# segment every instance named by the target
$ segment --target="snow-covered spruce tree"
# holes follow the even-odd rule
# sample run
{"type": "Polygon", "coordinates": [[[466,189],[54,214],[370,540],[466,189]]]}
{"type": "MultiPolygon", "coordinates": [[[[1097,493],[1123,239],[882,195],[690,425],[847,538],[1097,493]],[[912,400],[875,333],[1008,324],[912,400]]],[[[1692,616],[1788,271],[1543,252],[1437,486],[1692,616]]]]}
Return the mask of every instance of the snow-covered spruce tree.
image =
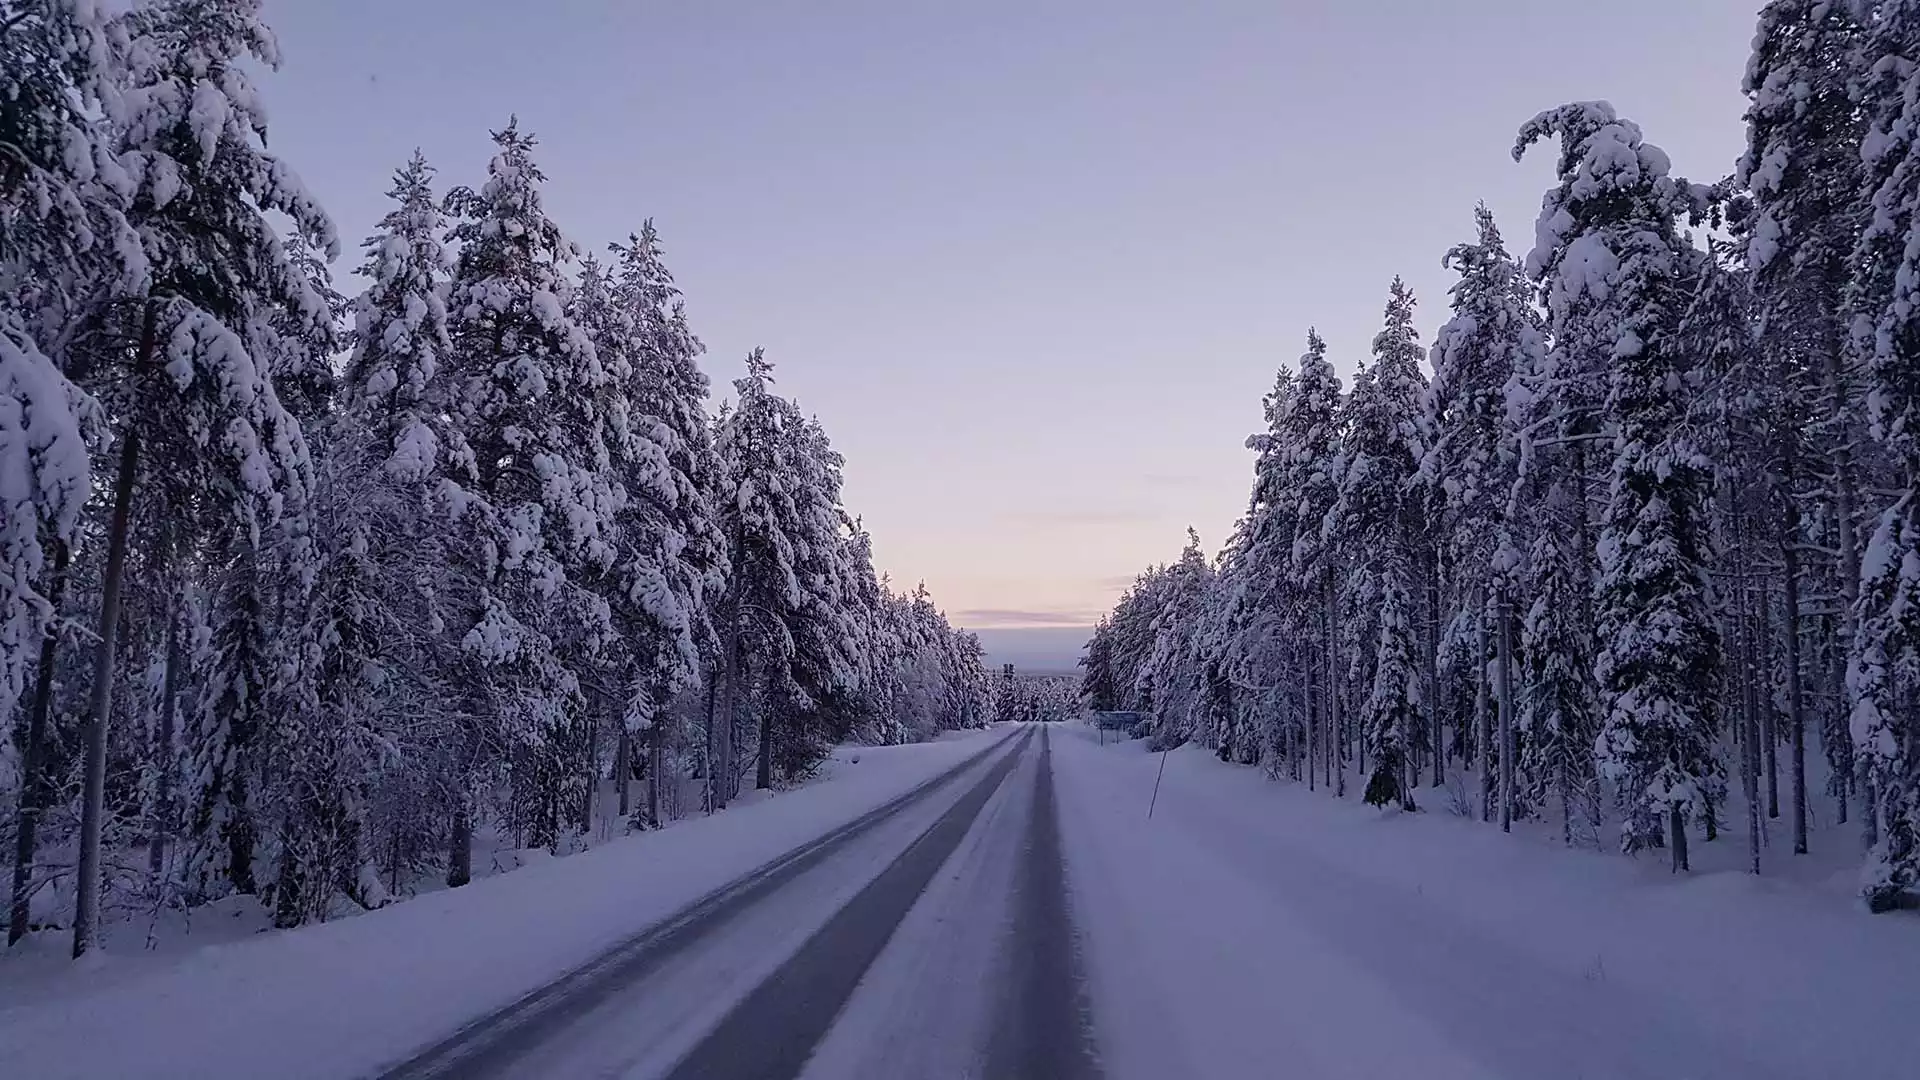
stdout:
{"type": "Polygon", "coordinates": [[[1258,640],[1253,629],[1259,616],[1248,600],[1249,586],[1247,520],[1239,521],[1216,562],[1216,573],[1197,629],[1198,649],[1202,664],[1205,721],[1211,723],[1210,741],[1221,760],[1243,764],[1257,764],[1264,750],[1279,743],[1277,732],[1263,733],[1256,724],[1255,694],[1240,691],[1254,686],[1245,667],[1247,656],[1258,640]]]}
{"type": "Polygon", "coordinates": [[[455,643],[434,629],[433,594],[447,539],[447,514],[436,503],[436,489],[458,443],[447,422],[448,389],[439,364],[449,348],[443,293],[450,265],[439,239],[445,226],[431,189],[432,170],[417,152],[388,189],[392,207],[366,242],[360,272],[369,285],[352,303],[351,348],[331,414],[323,424],[311,526],[320,562],[304,601],[282,614],[296,647],[284,666],[293,673],[275,704],[286,735],[275,741],[279,863],[274,890],[275,922],[287,926],[322,916],[337,894],[374,907],[404,884],[400,856],[422,825],[375,813],[376,793],[449,782],[445,752],[461,728],[459,674],[446,665],[455,643]]]}
{"type": "Polygon", "coordinates": [[[1693,210],[1697,193],[1670,175],[1668,157],[1604,102],[1584,102],[1548,110],[1521,128],[1515,158],[1541,139],[1560,138],[1559,186],[1546,195],[1532,267],[1543,283],[1557,346],[1605,351],[1611,368],[1603,411],[1613,450],[1611,486],[1598,549],[1601,573],[1596,596],[1599,653],[1596,670],[1607,708],[1596,744],[1597,762],[1626,808],[1622,845],[1629,853],[1660,843],[1665,828],[1675,870],[1687,869],[1686,815],[1697,804],[1701,782],[1720,768],[1712,753],[1712,697],[1721,652],[1706,570],[1713,465],[1698,449],[1686,425],[1686,398],[1697,389],[1693,359],[1682,353],[1676,333],[1701,256],[1678,233],[1674,214],[1693,210]]]}
{"type": "MultiPolygon", "coordinates": [[[[284,510],[281,527],[265,545],[231,529],[214,530],[204,551],[210,563],[204,576],[215,635],[203,665],[197,723],[190,725],[190,784],[195,800],[196,842],[188,848],[187,885],[202,888],[216,874],[240,892],[257,891],[252,864],[256,841],[276,867],[272,885],[258,890],[273,898],[277,925],[290,926],[323,913],[333,884],[349,874],[332,867],[339,846],[321,839],[354,827],[336,811],[351,799],[344,790],[362,770],[338,742],[337,716],[322,714],[312,679],[318,672],[310,657],[325,639],[323,627],[303,617],[326,552],[316,545],[317,488],[310,482],[284,510]]],[[[297,291],[293,303],[255,313],[247,325],[246,344],[323,461],[330,443],[327,416],[334,387],[332,360],[343,340],[339,318],[345,307],[318,252],[296,232],[284,243],[291,284],[297,291]]],[[[150,845],[150,864],[163,874],[169,871],[163,848],[173,813],[170,805],[149,816],[160,826],[150,845]]],[[[154,766],[163,791],[172,791],[172,747],[165,737],[156,740],[154,766]]],[[[154,622],[170,624],[180,600],[169,591],[154,622]]],[[[148,635],[163,649],[164,635],[148,635]]]]}
{"type": "MultiPolygon", "coordinates": [[[[573,284],[566,271],[578,253],[541,205],[544,175],[532,159],[535,140],[512,123],[492,136],[498,148],[481,189],[457,188],[446,197],[459,250],[447,307],[453,426],[472,454],[473,478],[451,493],[465,536],[450,548],[447,605],[467,656],[482,675],[488,730],[474,732],[509,748],[513,829],[530,846],[556,846],[569,809],[584,801],[584,766],[591,729],[584,713],[582,678],[612,632],[610,611],[597,586],[618,560],[616,519],[625,498],[610,461],[613,422],[606,412],[608,380],[587,334],[569,315],[573,284]]],[[[453,878],[461,878],[471,826],[469,802],[477,775],[461,783],[455,812],[453,878]]],[[[478,742],[459,756],[479,765],[478,742]]]]}
{"type": "MultiPolygon", "coordinates": [[[[1760,872],[1760,776],[1767,762],[1777,764],[1773,699],[1782,688],[1769,660],[1777,646],[1776,622],[1772,612],[1774,550],[1784,551],[1783,565],[1795,566],[1802,538],[1787,541],[1778,531],[1799,493],[1785,490],[1780,472],[1792,458],[1789,442],[1808,421],[1801,404],[1814,398],[1796,393],[1793,372],[1774,366],[1784,355],[1755,339],[1756,305],[1744,259],[1745,199],[1724,197],[1725,186],[1716,189],[1715,217],[1727,221],[1733,240],[1711,239],[1678,333],[1678,347],[1695,361],[1699,376],[1689,401],[1697,445],[1716,466],[1712,524],[1727,663],[1722,664],[1718,730],[1732,734],[1746,797],[1752,870],[1760,872]]],[[[1717,776],[1704,785],[1703,822],[1713,840],[1724,796],[1717,776]]]]}
{"type": "MultiPolygon", "coordinates": [[[[719,687],[709,725],[709,806],[720,810],[732,796],[738,760],[737,749],[750,676],[779,695],[797,688],[792,675],[802,629],[813,597],[802,579],[801,563],[817,559],[809,546],[817,540],[813,513],[820,496],[806,486],[821,479],[820,469],[795,457],[808,445],[798,430],[805,422],[792,404],[772,392],[772,366],[757,349],[747,358],[747,375],[735,382],[737,406],[719,418],[717,445],[725,478],[718,498],[731,573],[716,622],[720,640],[719,687]],[[746,653],[749,642],[755,647],[750,670],[746,653]]],[[[771,732],[761,732],[771,751],[771,732]]]]}
{"type": "Polygon", "coordinates": [[[285,541],[285,555],[297,559],[311,472],[305,441],[295,420],[280,403],[265,363],[249,350],[255,320],[282,318],[315,324],[328,316],[263,214],[278,212],[322,252],[335,249],[330,222],[287,167],[262,149],[265,118],[246,71],[247,61],[276,62],[274,42],[250,0],[168,0],[138,7],[121,17],[115,30],[129,42],[115,149],[136,184],[127,216],[149,269],[148,291],[139,303],[105,305],[95,313],[99,339],[124,341],[118,356],[99,356],[101,366],[125,365],[102,397],[118,429],[119,448],[100,604],[100,634],[90,708],[75,935],[75,954],[87,953],[97,942],[108,723],[114,695],[115,647],[134,493],[146,478],[156,490],[195,493],[194,515],[243,546],[285,541]],[[287,512],[293,529],[263,536],[287,512]]]}
{"type": "Polygon", "coordinates": [[[91,488],[90,449],[105,422],[97,400],[68,378],[72,334],[82,313],[115,296],[137,293],[144,287],[145,258],[123,215],[131,183],[112,156],[109,117],[118,108],[112,40],[95,5],[66,0],[4,0],[0,7],[0,163],[0,727],[12,732],[31,663],[34,674],[17,756],[14,738],[0,739],[0,805],[18,809],[9,944],[26,932],[40,814],[51,798],[45,761],[61,622],[54,618],[67,591],[70,550],[91,488]]]}
{"type": "Polygon", "coordinates": [[[1425,453],[1422,405],[1427,383],[1418,366],[1424,353],[1412,323],[1415,298],[1397,276],[1391,286],[1383,330],[1373,340],[1373,362],[1361,371],[1350,399],[1337,517],[1341,542],[1367,555],[1356,562],[1349,579],[1356,612],[1368,615],[1352,624],[1368,627],[1362,650],[1370,655],[1364,674],[1367,691],[1359,718],[1372,771],[1364,792],[1367,802],[1381,807],[1393,802],[1413,810],[1413,751],[1427,724],[1421,672],[1421,649],[1414,626],[1419,550],[1424,524],[1412,483],[1425,453]]]}
{"type": "Polygon", "coordinates": [[[1195,635],[1215,573],[1203,552],[1197,532],[1189,527],[1188,542],[1179,559],[1166,569],[1156,597],[1158,603],[1150,624],[1151,644],[1136,678],[1141,691],[1151,696],[1148,706],[1153,715],[1153,749],[1160,750],[1185,744],[1200,730],[1205,700],[1204,668],[1195,635]]]}
{"type": "Polygon", "coordinates": [[[657,234],[650,220],[624,244],[614,244],[609,296],[629,345],[615,380],[624,380],[628,413],[621,429],[616,466],[629,498],[621,517],[622,555],[616,575],[621,599],[614,607],[631,660],[622,737],[645,732],[648,746],[648,821],[659,822],[658,779],[664,775],[667,706],[676,694],[695,684],[718,651],[711,610],[726,577],[725,545],[713,499],[720,473],[705,407],[709,382],[697,363],[703,347],[688,327],[682,300],[664,261],[657,234]]]}
{"type": "MultiPolygon", "coordinates": [[[[1818,643],[1816,650],[1843,649],[1851,639],[1859,579],[1857,444],[1864,441],[1854,392],[1856,360],[1848,354],[1843,309],[1853,251],[1871,197],[1862,197],[1860,152],[1866,112],[1856,106],[1853,88],[1861,77],[1865,30],[1854,5],[1818,0],[1774,0],[1762,9],[1746,77],[1748,140],[1733,181],[1747,192],[1754,208],[1744,251],[1759,308],[1759,334],[1772,392],[1761,416],[1775,421],[1772,443],[1779,460],[1779,542],[1789,606],[1785,643],[1790,653],[1788,718],[1793,744],[1793,821],[1796,853],[1807,850],[1803,701],[1799,686],[1801,562],[1803,547],[1836,553],[1820,577],[1823,590],[1830,580],[1849,602],[1836,625],[1842,641],[1818,643]],[[1802,487],[1824,475],[1832,478],[1818,487],[1810,518],[1832,522],[1831,542],[1802,545],[1802,487]]],[[[1843,709],[1834,707],[1823,721],[1823,741],[1833,759],[1831,778],[1843,821],[1851,771],[1850,740],[1844,737],[1843,709]]]]}
{"type": "MultiPolygon", "coordinates": [[[[1232,558],[1223,557],[1221,574],[1227,609],[1222,615],[1232,620],[1232,667],[1257,686],[1282,663],[1296,669],[1307,660],[1308,627],[1317,608],[1315,591],[1304,587],[1292,571],[1292,550],[1299,531],[1300,498],[1290,485],[1298,479],[1286,422],[1294,407],[1297,377],[1290,365],[1277,371],[1273,390],[1262,400],[1267,429],[1246,439],[1246,447],[1255,452],[1254,477],[1247,510],[1229,545],[1232,558]]],[[[1287,717],[1273,705],[1277,691],[1267,691],[1254,705],[1264,718],[1258,724],[1267,750],[1284,749],[1289,773],[1297,768],[1297,751],[1304,746],[1304,724],[1312,722],[1302,709],[1287,717]]],[[[1241,746],[1240,757],[1259,752],[1260,747],[1241,746]]],[[[1254,731],[1237,727],[1238,739],[1252,738],[1254,731]]]]}
{"type": "Polygon", "coordinates": [[[1896,500],[1882,514],[1862,560],[1856,635],[1850,653],[1847,682],[1852,698],[1851,733],[1863,783],[1871,848],[1862,873],[1862,893],[1871,910],[1887,911],[1920,882],[1920,732],[1911,706],[1920,642],[1920,482],[1920,310],[1920,88],[1920,68],[1910,59],[1920,54],[1920,3],[1892,2],[1881,5],[1868,42],[1860,91],[1869,126],[1863,145],[1863,191],[1872,201],[1853,259],[1857,274],[1848,298],[1852,355],[1865,372],[1868,413],[1874,437],[1897,463],[1896,500]]]}
{"type": "MultiPolygon", "coordinates": [[[[1434,718],[1437,733],[1447,711],[1456,717],[1455,749],[1482,748],[1488,740],[1487,671],[1492,660],[1485,648],[1498,597],[1493,571],[1501,537],[1508,534],[1507,511],[1517,464],[1507,417],[1507,389],[1516,371],[1532,371],[1545,347],[1538,316],[1528,301],[1526,281],[1507,252],[1490,211],[1483,205],[1476,208],[1477,237],[1450,250],[1443,262],[1461,276],[1451,290],[1451,316],[1436,335],[1430,358],[1434,374],[1423,405],[1430,441],[1420,472],[1447,576],[1440,650],[1444,663],[1434,718]]],[[[1436,745],[1437,760],[1449,749],[1442,741],[1436,745]]]]}
{"type": "Polygon", "coordinates": [[[1114,613],[1102,614],[1095,625],[1087,643],[1084,654],[1076,663],[1082,670],[1078,694],[1088,709],[1100,711],[1118,711],[1122,700],[1122,687],[1115,646],[1114,613]]]}
{"type": "Polygon", "coordinates": [[[1343,667],[1337,647],[1339,628],[1337,597],[1344,563],[1328,532],[1341,492],[1340,421],[1344,406],[1341,383],[1326,356],[1325,342],[1310,329],[1291,403],[1281,426],[1287,477],[1282,487],[1296,498],[1295,534],[1290,555],[1291,580],[1310,598],[1302,605],[1306,631],[1300,637],[1319,639],[1314,665],[1320,671],[1322,709],[1314,722],[1319,734],[1308,733],[1309,750],[1318,750],[1320,771],[1341,795],[1345,792],[1343,720],[1343,667]]]}
{"type": "MultiPolygon", "coordinates": [[[[1156,625],[1170,591],[1170,568],[1164,565],[1151,567],[1137,576],[1106,619],[1097,627],[1089,646],[1082,693],[1097,710],[1152,712],[1155,699],[1148,665],[1156,644],[1156,625]]],[[[1148,734],[1144,725],[1137,733],[1148,734]]]]}
{"type": "MultiPolygon", "coordinates": [[[[787,628],[794,650],[784,677],[772,685],[761,721],[755,786],[769,788],[775,779],[789,779],[810,772],[831,746],[847,735],[852,720],[846,694],[858,690],[859,581],[875,574],[862,545],[858,560],[848,542],[853,526],[841,503],[843,457],[833,448],[817,418],[798,420],[798,410],[789,404],[792,418],[780,428],[790,441],[788,453],[796,522],[794,561],[802,602],[798,620],[787,628]]],[[[922,584],[912,596],[914,634],[908,645],[917,653],[930,646],[932,603],[922,584]]]]}

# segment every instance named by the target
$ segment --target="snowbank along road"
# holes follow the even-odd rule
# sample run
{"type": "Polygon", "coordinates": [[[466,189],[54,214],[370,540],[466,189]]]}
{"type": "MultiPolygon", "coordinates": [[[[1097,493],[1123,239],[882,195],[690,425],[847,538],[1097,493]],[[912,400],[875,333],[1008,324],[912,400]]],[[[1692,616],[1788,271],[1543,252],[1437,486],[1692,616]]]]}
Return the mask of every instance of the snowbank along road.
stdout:
{"type": "Polygon", "coordinates": [[[1088,1013],[1073,947],[1052,780],[1050,735],[1030,728],[1004,739],[926,784],[729,884],[566,976],[386,1071],[388,1078],[550,1075],[697,1078],[897,1076],[1095,1077],[1088,1013]]]}

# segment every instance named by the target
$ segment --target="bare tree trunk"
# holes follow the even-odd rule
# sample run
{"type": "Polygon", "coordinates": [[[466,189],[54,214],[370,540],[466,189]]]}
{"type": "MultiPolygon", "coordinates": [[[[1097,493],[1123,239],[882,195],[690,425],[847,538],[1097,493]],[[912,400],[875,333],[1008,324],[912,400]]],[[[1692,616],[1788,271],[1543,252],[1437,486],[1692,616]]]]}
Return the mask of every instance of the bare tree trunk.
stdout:
{"type": "Polygon", "coordinates": [[[1569,776],[1565,753],[1562,752],[1556,765],[1556,785],[1558,792],[1563,824],[1563,844],[1568,847],[1573,847],[1573,835],[1571,825],[1571,781],[1569,776]]]}
{"type": "Polygon", "coordinates": [[[732,757],[733,730],[737,709],[740,638],[738,601],[730,609],[727,631],[724,639],[723,682],[719,697],[719,715],[708,717],[715,758],[709,764],[710,808],[714,811],[725,809],[730,793],[733,766],[732,757]]]}
{"type": "Polygon", "coordinates": [[[1690,871],[1688,844],[1684,815],[1677,805],[1669,810],[1669,821],[1671,868],[1674,873],[1690,871]]]}
{"type": "Polygon", "coordinates": [[[1828,618],[1829,661],[1824,667],[1835,711],[1840,719],[1839,723],[1827,722],[1822,725],[1823,746],[1827,738],[1833,738],[1839,743],[1840,751],[1838,755],[1843,765],[1832,778],[1836,797],[1836,823],[1848,824],[1852,776],[1852,761],[1851,744],[1845,721],[1848,714],[1847,691],[1844,673],[1845,653],[1841,636],[1842,620],[1828,618]]]}
{"type": "Polygon", "coordinates": [[[1772,681],[1774,666],[1773,613],[1771,582],[1764,573],[1761,579],[1757,677],[1766,680],[1760,696],[1759,731],[1759,746],[1763,756],[1768,820],[1779,819],[1778,734],[1778,710],[1776,704],[1776,688],[1772,681]]]}
{"type": "Polygon", "coordinates": [[[624,821],[630,814],[630,796],[632,765],[631,735],[626,730],[623,721],[616,748],[615,763],[616,789],[618,800],[618,814],[624,821]]]}
{"type": "Polygon", "coordinates": [[[1302,781],[1301,768],[1303,741],[1309,731],[1313,716],[1313,683],[1309,656],[1303,647],[1301,657],[1300,706],[1297,724],[1290,722],[1287,727],[1287,745],[1289,777],[1295,782],[1302,781]]]}
{"type": "Polygon", "coordinates": [[[1515,744],[1512,703],[1510,605],[1504,587],[1497,591],[1498,703],[1500,734],[1500,818],[1503,831],[1511,832],[1514,797],[1514,768],[1515,744]]]}
{"type": "MultiPolygon", "coordinates": [[[[101,882],[101,851],[106,760],[115,668],[115,653],[129,533],[131,508],[139,459],[139,432],[131,426],[123,433],[108,543],[107,562],[103,582],[98,641],[87,730],[85,776],[72,955],[78,960],[97,947],[101,882]]],[[[157,307],[149,302],[142,337],[142,369],[153,350],[157,307]]]]}
{"type": "MultiPolygon", "coordinates": [[[[1758,690],[1759,671],[1757,661],[1756,632],[1759,628],[1753,608],[1753,591],[1747,572],[1740,574],[1739,603],[1742,624],[1740,645],[1742,688],[1741,767],[1748,831],[1750,870],[1756,875],[1760,873],[1761,825],[1759,801],[1760,791],[1758,738],[1760,733],[1758,690]]],[[[1746,532],[1742,526],[1743,549],[1746,532]]]]}
{"type": "Polygon", "coordinates": [[[772,756],[773,714],[776,706],[770,701],[761,709],[760,738],[756,776],[756,789],[766,790],[771,788],[772,774],[772,756]]]}
{"type": "Polygon", "coordinates": [[[601,732],[600,713],[590,711],[589,722],[590,726],[586,751],[585,770],[586,785],[581,808],[581,829],[583,836],[591,836],[593,832],[595,808],[599,778],[598,760],[601,732]]]}
{"type": "MultiPolygon", "coordinates": [[[[1852,432],[1847,420],[1850,412],[1844,357],[1839,349],[1831,349],[1827,357],[1827,377],[1833,419],[1838,428],[1832,447],[1838,567],[1843,608],[1836,622],[1839,650],[1838,669],[1844,673],[1846,658],[1851,655],[1860,573],[1860,559],[1855,524],[1855,499],[1851,445],[1852,432]]],[[[1877,843],[1877,821],[1873,806],[1874,792],[1870,782],[1863,787],[1866,802],[1861,819],[1868,849],[1877,843]]],[[[1837,682],[1842,698],[1836,703],[1843,721],[1837,726],[1843,733],[1848,729],[1845,720],[1851,710],[1843,675],[1837,682]]],[[[1840,820],[1844,823],[1846,795],[1841,795],[1840,820]]],[[[1846,759],[1850,766],[1854,759],[1849,751],[1846,759]]]]}
{"type": "Polygon", "coordinates": [[[472,877],[472,810],[470,793],[462,789],[457,798],[449,836],[449,858],[447,880],[448,886],[456,888],[468,884],[472,877]]]}
{"type": "Polygon", "coordinates": [[[665,709],[660,709],[655,712],[653,726],[649,729],[648,752],[648,815],[650,827],[657,828],[662,824],[663,805],[661,787],[665,777],[664,758],[664,746],[665,734],[664,721],[665,709]]]}
{"type": "Polygon", "coordinates": [[[1788,723],[1792,740],[1791,779],[1792,822],[1795,854],[1808,854],[1806,773],[1805,768],[1805,723],[1800,664],[1799,521],[1797,506],[1792,500],[1791,486],[1794,478],[1793,460],[1790,453],[1786,468],[1788,492],[1783,541],[1785,628],[1784,640],[1788,701],[1788,723]]]}
{"type": "Polygon", "coordinates": [[[1478,763],[1479,808],[1480,818],[1483,823],[1492,821],[1493,759],[1491,751],[1492,733],[1490,729],[1488,710],[1489,687],[1487,673],[1488,635],[1485,587],[1478,594],[1475,709],[1475,750],[1478,763]]]}
{"type": "Polygon", "coordinates": [[[468,717],[466,730],[462,737],[462,750],[455,772],[451,819],[447,841],[448,865],[446,881],[449,887],[460,887],[470,883],[472,876],[472,846],[474,807],[473,789],[475,781],[473,771],[481,745],[481,735],[475,719],[468,717]]]}
{"type": "Polygon", "coordinates": [[[1861,787],[1862,807],[1861,820],[1864,848],[1869,851],[1878,845],[1880,817],[1880,809],[1876,782],[1871,775],[1861,777],[1861,787]]]}
{"type": "Polygon", "coordinates": [[[1345,765],[1346,736],[1343,722],[1340,687],[1338,637],[1339,626],[1337,594],[1329,578],[1326,591],[1328,614],[1329,712],[1329,776],[1335,788],[1336,797],[1345,796],[1345,765]]]}
{"type": "Polygon", "coordinates": [[[8,939],[9,947],[19,941],[29,928],[32,868],[36,857],[38,820],[51,797],[43,754],[45,749],[59,639],[57,622],[67,583],[71,549],[65,541],[56,541],[48,600],[55,624],[46,628],[38,658],[34,696],[30,702],[23,757],[8,939]]]}
{"type": "Polygon", "coordinates": [[[180,614],[177,606],[170,612],[159,722],[155,742],[156,778],[153,818],[150,824],[149,868],[157,889],[164,874],[166,851],[173,819],[174,748],[177,719],[180,671],[184,665],[180,637],[180,614]]]}
{"type": "Polygon", "coordinates": [[[1312,683],[1318,681],[1312,677],[1319,658],[1308,655],[1308,707],[1305,719],[1305,750],[1306,780],[1310,791],[1317,790],[1318,762],[1317,757],[1318,745],[1317,732],[1325,706],[1323,701],[1316,703],[1311,690],[1312,683]]]}
{"type": "Polygon", "coordinates": [[[1441,555],[1437,543],[1430,561],[1428,580],[1428,629],[1427,648],[1428,658],[1427,683],[1428,693],[1427,712],[1430,725],[1432,763],[1431,786],[1439,789],[1444,783],[1445,740],[1443,720],[1440,707],[1439,659],[1441,555]]]}

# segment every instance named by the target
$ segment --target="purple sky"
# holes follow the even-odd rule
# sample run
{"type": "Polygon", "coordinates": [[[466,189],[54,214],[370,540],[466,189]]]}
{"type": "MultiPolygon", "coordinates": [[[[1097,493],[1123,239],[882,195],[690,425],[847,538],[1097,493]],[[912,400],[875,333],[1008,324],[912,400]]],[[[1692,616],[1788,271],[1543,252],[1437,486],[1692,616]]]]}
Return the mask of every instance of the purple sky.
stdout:
{"type": "Polygon", "coordinates": [[[956,620],[971,627],[1088,624],[1145,564],[1175,557],[1191,523],[1215,549],[1245,501],[1261,396],[1317,323],[1344,375],[1364,356],[1396,272],[1416,289],[1425,340],[1445,315],[1444,250],[1470,234],[1475,200],[1491,204],[1517,254],[1525,254],[1552,153],[1510,162],[1513,133],[1535,111],[1573,99],[1608,97],[1699,181],[1727,173],[1742,139],[1739,82],[1759,0],[1252,0],[1246,3],[1047,2],[655,3],[573,0],[269,0],[286,64],[265,82],[272,141],[334,214],[348,251],[336,268],[347,289],[390,173],[418,144],[452,184],[474,181],[510,112],[541,138],[550,210],[581,245],[596,248],[655,218],[717,383],[734,377],[748,348],[765,345],[782,388],[819,416],[848,460],[846,499],[874,533],[878,562],[906,587],[923,577],[956,620]]]}

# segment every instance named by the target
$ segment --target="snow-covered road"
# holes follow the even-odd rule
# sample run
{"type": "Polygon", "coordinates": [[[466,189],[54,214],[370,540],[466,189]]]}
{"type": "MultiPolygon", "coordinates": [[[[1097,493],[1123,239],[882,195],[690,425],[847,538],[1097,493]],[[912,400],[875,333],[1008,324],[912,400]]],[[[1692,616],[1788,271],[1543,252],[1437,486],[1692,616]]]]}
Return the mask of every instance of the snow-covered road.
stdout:
{"type": "MultiPolygon", "coordinates": [[[[1221,763],[1194,747],[1170,754],[1157,800],[1152,795],[1160,761],[1137,743],[1098,745],[1094,731],[1078,725],[1044,725],[924,756],[920,786],[874,773],[817,812],[822,823],[777,857],[600,953],[596,960],[449,1035],[447,1022],[387,1025],[375,1042],[258,1071],[231,1070],[199,1001],[222,992],[217,967],[148,988],[156,1017],[133,1008],[93,1019],[94,1044],[51,1041],[90,1028],[85,1001],[64,1008],[57,1026],[32,1013],[0,1014],[0,1067],[12,1033],[65,1052],[37,1059],[56,1068],[21,1075],[196,1075],[604,1077],[1011,1078],[1154,1080],[1213,1077],[1670,1080],[1912,1077],[1920,1030],[1908,1017],[1920,993],[1920,923],[1905,916],[1873,918],[1804,889],[1726,873],[1671,880],[1629,860],[1553,849],[1445,814],[1382,814],[1221,763]],[[166,1018],[175,1022],[142,1071],[90,1072],[74,1063],[137,1060],[105,1048],[166,1018]]],[[[313,1043],[316,1025],[350,1041],[365,1022],[234,1004],[313,1043]]],[[[728,826],[741,840],[783,828],[777,800],[728,826]]],[[[615,854],[576,885],[625,864],[615,854]]],[[[324,970],[280,970],[294,984],[324,970]]],[[[227,969],[258,973],[242,952],[227,969]]],[[[263,940],[282,961],[300,955],[263,940]]]]}
{"type": "Polygon", "coordinates": [[[679,1080],[773,1077],[1091,1076],[1095,1074],[1067,912],[1047,731],[1030,728],[1005,747],[954,772],[943,786],[875,816],[870,830],[818,847],[802,866],[789,859],[739,890],[684,914],[667,933],[647,936],[600,962],[595,971],[472,1026],[386,1074],[392,1080],[440,1076],[670,1077],[679,1080]]]}

